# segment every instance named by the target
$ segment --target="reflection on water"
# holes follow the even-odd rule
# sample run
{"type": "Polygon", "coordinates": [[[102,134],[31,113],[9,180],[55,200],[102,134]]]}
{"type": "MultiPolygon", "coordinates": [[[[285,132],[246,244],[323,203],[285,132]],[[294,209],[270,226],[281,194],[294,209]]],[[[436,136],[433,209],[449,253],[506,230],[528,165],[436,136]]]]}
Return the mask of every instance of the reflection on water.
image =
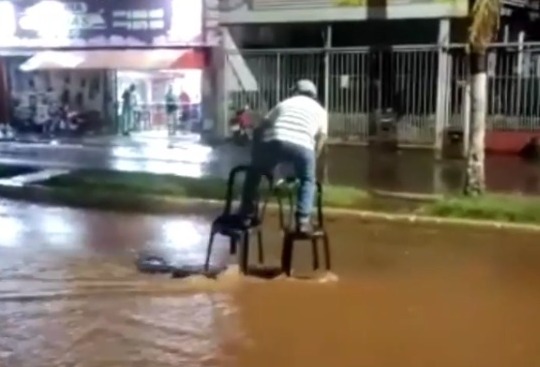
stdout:
{"type": "Polygon", "coordinates": [[[111,168],[124,171],[142,171],[163,174],[181,174],[182,176],[199,178],[204,175],[203,165],[207,163],[211,160],[212,148],[191,142],[185,142],[179,146],[172,144],[167,145],[161,139],[134,147],[126,146],[117,146],[112,148],[111,155],[111,168]]]}
{"type": "MultiPolygon", "coordinates": [[[[461,192],[464,179],[464,162],[460,160],[451,160],[435,161],[432,151],[418,150],[404,150],[396,152],[382,152],[362,147],[331,147],[329,155],[329,178],[332,183],[367,188],[371,188],[395,191],[422,193],[438,193],[461,192]]],[[[540,194],[540,165],[527,163],[514,156],[486,155],[486,183],[488,190],[503,192],[519,192],[531,194],[540,194]]]]}
{"type": "MultiPolygon", "coordinates": [[[[328,366],[356,366],[533,367],[540,365],[539,345],[540,259],[539,234],[380,223],[354,219],[331,220],[329,226],[333,241],[335,270],[340,275],[340,281],[321,284],[317,282],[280,279],[269,281],[243,278],[232,268],[217,281],[196,277],[180,280],[141,274],[135,270],[134,259],[142,251],[162,254],[180,263],[199,263],[203,258],[209,221],[206,215],[156,217],[61,209],[3,202],[0,217],[4,230],[0,239],[0,366],[80,366],[85,367],[150,366],[288,366],[297,367],[328,366]]],[[[269,259],[277,261],[279,236],[273,222],[267,236],[269,259]]],[[[297,270],[303,273],[309,266],[309,248],[297,248],[297,270]]],[[[214,262],[227,262],[227,241],[219,240],[214,262]]]]}
{"type": "MultiPolygon", "coordinates": [[[[226,144],[213,147],[206,146],[193,136],[185,135],[169,140],[165,138],[149,138],[135,137],[127,143],[93,146],[52,146],[38,147],[31,145],[0,145],[2,163],[39,165],[72,168],[102,168],[129,171],[139,171],[195,177],[210,175],[226,177],[233,166],[247,162],[249,158],[249,150],[226,144]]],[[[330,183],[357,187],[407,192],[428,193],[460,192],[463,180],[464,162],[457,160],[435,161],[432,150],[404,150],[396,152],[387,152],[355,146],[332,146],[329,150],[327,176],[330,183]]],[[[540,194],[540,165],[525,163],[516,157],[486,155],[486,178],[488,190],[540,194]]]]}

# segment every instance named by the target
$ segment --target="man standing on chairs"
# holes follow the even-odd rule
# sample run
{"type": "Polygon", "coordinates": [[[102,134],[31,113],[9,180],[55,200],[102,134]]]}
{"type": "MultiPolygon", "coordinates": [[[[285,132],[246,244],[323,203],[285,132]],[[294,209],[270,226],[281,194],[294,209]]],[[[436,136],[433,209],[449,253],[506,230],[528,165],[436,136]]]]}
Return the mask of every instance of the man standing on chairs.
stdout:
{"type": "Polygon", "coordinates": [[[317,99],[317,88],[311,80],[299,80],[295,86],[293,96],[277,104],[266,116],[254,136],[252,156],[252,165],[255,169],[246,178],[244,185],[240,212],[248,222],[253,220],[258,189],[260,184],[262,173],[273,171],[277,165],[284,163],[294,167],[295,176],[299,182],[296,212],[296,230],[300,232],[310,232],[316,182],[316,162],[326,140],[328,129],[328,116],[327,112],[317,99]]]}

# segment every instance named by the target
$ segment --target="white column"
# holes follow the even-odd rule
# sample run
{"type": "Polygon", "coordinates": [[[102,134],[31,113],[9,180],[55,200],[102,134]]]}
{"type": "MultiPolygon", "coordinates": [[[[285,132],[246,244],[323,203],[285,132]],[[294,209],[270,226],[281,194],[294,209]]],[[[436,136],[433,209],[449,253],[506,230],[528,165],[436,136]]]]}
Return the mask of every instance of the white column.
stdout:
{"type": "Polygon", "coordinates": [[[276,55],[276,88],[275,92],[276,104],[280,102],[282,98],[283,93],[281,92],[282,88],[281,81],[282,78],[281,73],[282,75],[281,68],[281,53],[278,52],[276,55]]]}
{"type": "Polygon", "coordinates": [[[517,81],[517,93],[515,101],[515,111],[519,114],[521,110],[521,103],[523,96],[522,90],[523,88],[523,77],[529,77],[529,66],[527,62],[527,67],[525,67],[526,63],[526,59],[528,55],[525,55],[524,50],[525,35],[525,31],[520,30],[518,36],[518,50],[517,81]]]}
{"type": "MultiPolygon", "coordinates": [[[[324,36],[325,45],[324,62],[324,105],[328,112],[329,108],[330,86],[330,76],[331,72],[330,65],[330,50],[332,46],[332,32],[333,30],[332,25],[328,24],[324,36]]],[[[328,150],[327,145],[324,149],[322,158],[321,162],[322,176],[323,183],[328,184],[329,182],[328,150]]]]}
{"type": "Polygon", "coordinates": [[[469,75],[466,81],[463,86],[463,98],[462,111],[463,131],[462,154],[463,157],[466,158],[469,152],[470,145],[471,125],[471,81],[469,75]]]}
{"type": "Polygon", "coordinates": [[[219,45],[214,48],[212,55],[211,70],[213,84],[212,98],[214,99],[213,108],[214,127],[213,130],[215,137],[219,139],[228,137],[229,131],[229,126],[228,122],[230,117],[229,104],[229,96],[231,92],[236,92],[240,91],[249,92],[255,92],[259,90],[257,81],[230,34],[229,30],[225,27],[220,27],[219,45]]]}
{"type": "Polygon", "coordinates": [[[437,158],[441,157],[444,138],[444,134],[448,121],[450,91],[451,59],[447,49],[450,42],[450,19],[441,19],[439,22],[439,29],[438,44],[439,48],[438,57],[438,72],[437,95],[437,100],[435,122],[435,139],[434,144],[435,154],[437,158]]]}
{"type": "Polygon", "coordinates": [[[325,42],[324,67],[324,96],[325,106],[328,110],[329,107],[330,87],[330,54],[329,52],[332,46],[332,35],[333,29],[331,24],[326,26],[325,39],[324,37],[325,42]]]}
{"type": "Polygon", "coordinates": [[[203,74],[204,81],[202,90],[203,98],[204,129],[212,132],[213,137],[217,139],[222,139],[226,138],[228,131],[227,115],[226,111],[227,107],[227,98],[225,78],[225,66],[226,60],[225,51],[222,42],[215,46],[211,50],[210,64],[203,74]]]}

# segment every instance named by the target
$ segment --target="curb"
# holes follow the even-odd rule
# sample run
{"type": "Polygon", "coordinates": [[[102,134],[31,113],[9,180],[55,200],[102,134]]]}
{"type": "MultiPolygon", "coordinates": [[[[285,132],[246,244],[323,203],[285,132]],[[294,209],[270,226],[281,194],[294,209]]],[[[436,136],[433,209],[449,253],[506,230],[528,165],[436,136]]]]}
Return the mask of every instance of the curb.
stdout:
{"type": "Polygon", "coordinates": [[[439,194],[429,194],[406,192],[397,192],[385,190],[373,189],[368,191],[372,196],[390,199],[394,199],[407,201],[418,202],[432,202],[443,199],[445,195],[439,194]]]}
{"type": "Polygon", "coordinates": [[[96,209],[126,212],[162,213],[174,213],[212,209],[222,206],[221,201],[217,200],[192,199],[176,198],[163,196],[149,195],[138,195],[135,201],[133,194],[127,194],[120,192],[98,192],[88,192],[87,195],[82,194],[80,190],[73,190],[65,188],[51,188],[38,185],[16,186],[8,186],[0,185],[0,197],[13,200],[78,208],[96,209]]]}
{"type": "MultiPolygon", "coordinates": [[[[96,193],[90,193],[82,196],[80,191],[63,188],[51,188],[37,185],[21,186],[0,186],[0,197],[16,200],[38,203],[42,203],[72,207],[129,212],[160,213],[189,213],[221,209],[223,205],[223,200],[192,198],[181,198],[143,194],[134,199],[133,194],[125,194],[120,192],[96,193]]],[[[325,215],[332,217],[345,217],[386,222],[427,224],[495,229],[536,232],[540,232],[540,225],[502,222],[482,220],[439,217],[411,214],[397,214],[364,210],[331,207],[325,209],[325,215]]],[[[273,211],[277,211],[277,204],[269,203],[268,208],[273,211]]]]}

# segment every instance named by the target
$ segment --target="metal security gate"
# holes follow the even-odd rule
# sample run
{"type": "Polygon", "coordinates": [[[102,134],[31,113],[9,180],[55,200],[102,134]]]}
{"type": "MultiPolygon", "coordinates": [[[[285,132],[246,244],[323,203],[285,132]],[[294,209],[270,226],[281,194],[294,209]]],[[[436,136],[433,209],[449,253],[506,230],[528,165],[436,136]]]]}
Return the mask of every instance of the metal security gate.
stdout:
{"type": "Polygon", "coordinates": [[[416,50],[390,49],[371,49],[330,52],[330,91],[327,105],[331,118],[332,136],[345,138],[355,136],[362,140],[368,138],[370,120],[389,110],[393,111],[397,118],[398,128],[398,139],[404,143],[421,143],[430,144],[433,140],[433,130],[436,105],[437,55],[436,49],[416,50]]]}
{"type": "MultiPolygon", "coordinates": [[[[436,125],[441,124],[446,128],[463,129],[465,101],[469,73],[464,45],[453,45],[443,48],[437,45],[417,45],[413,46],[390,46],[383,48],[358,47],[345,49],[335,48],[331,49],[257,50],[229,52],[228,59],[241,58],[245,63],[244,73],[238,72],[237,67],[230,65],[226,84],[231,111],[246,104],[262,115],[276,103],[290,95],[290,89],[296,80],[306,78],[313,80],[318,86],[321,98],[329,113],[330,134],[332,138],[348,140],[367,141],[370,133],[370,121],[388,109],[392,109],[397,117],[398,142],[402,144],[434,145],[436,125]],[[439,70],[441,56],[447,58],[446,69],[439,70]]],[[[540,44],[497,44],[490,48],[488,58],[488,129],[540,130],[540,44]]]]}
{"type": "Polygon", "coordinates": [[[320,50],[302,50],[250,51],[241,52],[251,76],[246,76],[230,67],[228,96],[231,112],[247,104],[258,113],[263,114],[279,101],[288,96],[295,81],[304,78],[314,81],[318,87],[321,100],[328,108],[330,120],[329,124],[331,137],[343,139],[367,140],[369,133],[369,122],[371,115],[390,108],[395,110],[400,118],[399,137],[404,142],[409,142],[429,144],[433,141],[433,125],[436,101],[437,59],[437,49],[433,47],[422,50],[410,49],[371,50],[367,48],[350,50],[331,50],[326,53],[320,50]],[[243,80],[253,78],[255,83],[249,86],[243,80]],[[325,75],[325,59],[329,64],[328,75],[325,75]]]}
{"type": "Polygon", "coordinates": [[[279,101],[288,96],[296,80],[305,78],[314,81],[319,87],[321,93],[323,92],[324,62],[322,52],[310,53],[304,51],[270,52],[251,52],[243,53],[243,59],[247,67],[244,72],[233,66],[231,62],[232,58],[230,54],[228,59],[229,65],[228,82],[231,87],[229,91],[229,100],[231,105],[238,108],[248,104],[254,110],[264,113],[279,101]],[[254,77],[254,83],[248,80],[254,77]],[[245,75],[247,70],[251,75],[245,75]]]}

